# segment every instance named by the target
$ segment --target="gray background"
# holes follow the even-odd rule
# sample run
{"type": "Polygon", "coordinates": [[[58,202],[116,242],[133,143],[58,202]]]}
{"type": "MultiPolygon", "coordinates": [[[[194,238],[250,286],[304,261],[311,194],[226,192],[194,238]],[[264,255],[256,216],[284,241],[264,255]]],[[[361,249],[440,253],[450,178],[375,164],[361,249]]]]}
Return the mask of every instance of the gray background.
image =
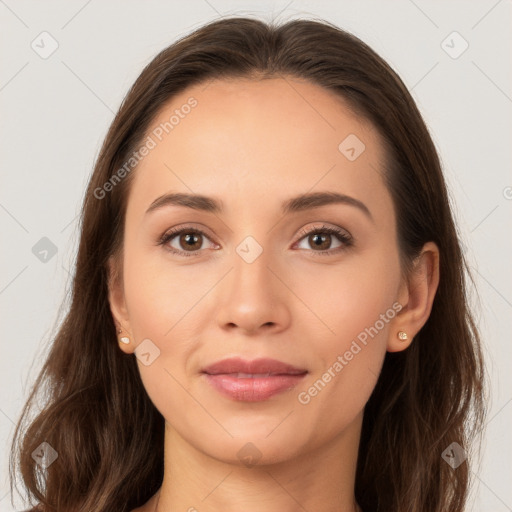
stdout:
{"type": "MultiPolygon", "coordinates": [[[[430,2],[417,0],[383,1],[246,1],[196,0],[188,2],[101,1],[97,0],[43,2],[0,0],[2,62],[0,76],[2,186],[0,190],[0,223],[2,238],[0,289],[1,324],[0,391],[0,443],[2,450],[0,492],[0,511],[11,511],[7,474],[8,448],[21,407],[40,367],[65,294],[77,245],[77,218],[88,177],[111,120],[129,86],[155,54],[181,36],[219,16],[248,14],[264,19],[323,18],[358,35],[388,61],[409,87],[430,129],[442,160],[468,261],[472,267],[479,295],[472,294],[482,331],[491,379],[492,397],[481,466],[473,468],[475,484],[467,511],[512,511],[510,430],[512,411],[511,360],[512,294],[510,265],[512,189],[511,162],[511,1],[503,0],[430,2]],[[57,252],[40,252],[48,237],[57,252]],[[48,56],[52,44],[59,44],[55,52],[48,56]]],[[[16,510],[25,506],[17,496],[16,510]]]]}

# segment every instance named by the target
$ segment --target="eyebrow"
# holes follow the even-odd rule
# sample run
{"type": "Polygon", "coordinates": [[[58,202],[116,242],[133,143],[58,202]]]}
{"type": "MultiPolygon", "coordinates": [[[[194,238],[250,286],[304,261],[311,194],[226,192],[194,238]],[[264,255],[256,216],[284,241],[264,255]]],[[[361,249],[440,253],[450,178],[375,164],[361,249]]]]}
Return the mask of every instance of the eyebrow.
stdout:
{"type": "MultiPolygon", "coordinates": [[[[286,200],[282,205],[282,213],[287,214],[299,212],[332,204],[343,204],[355,207],[364,213],[369,219],[373,221],[372,215],[368,208],[364,203],[357,199],[347,195],[334,192],[314,192],[300,195],[286,200]]],[[[222,201],[202,195],[185,193],[169,193],[161,196],[154,200],[146,211],[145,215],[156,210],[169,206],[181,206],[201,211],[217,214],[222,213],[223,209],[222,201]]]]}

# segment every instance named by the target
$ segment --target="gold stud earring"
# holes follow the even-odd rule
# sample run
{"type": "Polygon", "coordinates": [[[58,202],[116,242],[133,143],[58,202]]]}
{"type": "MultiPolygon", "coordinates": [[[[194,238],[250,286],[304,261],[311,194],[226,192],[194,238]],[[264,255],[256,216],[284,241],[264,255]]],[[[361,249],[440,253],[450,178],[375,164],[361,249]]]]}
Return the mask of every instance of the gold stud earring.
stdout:
{"type": "Polygon", "coordinates": [[[406,332],[404,331],[399,331],[397,334],[398,337],[400,341],[406,341],[408,340],[408,336],[406,332]]]}

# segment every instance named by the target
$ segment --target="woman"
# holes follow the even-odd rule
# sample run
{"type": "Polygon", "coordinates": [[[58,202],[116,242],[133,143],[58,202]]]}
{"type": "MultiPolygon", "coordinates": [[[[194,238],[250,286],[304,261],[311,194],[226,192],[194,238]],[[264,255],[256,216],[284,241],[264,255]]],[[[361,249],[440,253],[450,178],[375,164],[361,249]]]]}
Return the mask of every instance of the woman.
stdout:
{"type": "Polygon", "coordinates": [[[19,463],[24,485],[46,511],[188,511],[267,510],[461,512],[467,499],[472,443],[482,429],[484,413],[484,373],[478,333],[466,301],[465,267],[436,150],[415,103],[396,73],[362,41],[326,22],[298,20],[278,26],[247,18],[232,18],[209,23],[161,52],[144,70],[127,95],[108,132],[85,197],[71,307],[21,417],[13,444],[12,463],[19,463]],[[22,432],[21,427],[38,388],[45,383],[49,392],[47,407],[22,432]]]}

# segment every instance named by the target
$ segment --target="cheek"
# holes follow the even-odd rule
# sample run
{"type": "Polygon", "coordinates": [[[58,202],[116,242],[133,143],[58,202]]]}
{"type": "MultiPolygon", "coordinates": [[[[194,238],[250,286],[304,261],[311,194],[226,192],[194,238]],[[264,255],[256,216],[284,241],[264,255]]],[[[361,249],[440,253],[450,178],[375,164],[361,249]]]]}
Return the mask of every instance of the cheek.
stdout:
{"type": "Polygon", "coordinates": [[[350,421],[353,416],[364,407],[375,386],[384,359],[391,323],[397,314],[393,306],[400,277],[400,270],[397,255],[387,253],[387,258],[377,254],[355,264],[325,267],[313,273],[302,272],[303,278],[296,281],[297,291],[308,305],[308,323],[306,328],[314,345],[318,363],[311,377],[302,389],[303,396],[298,398],[299,403],[317,408],[318,415],[335,429],[339,427],[339,422],[350,421]],[[333,409],[335,403],[341,406],[333,409]],[[325,414],[321,411],[332,411],[325,414]]]}
{"type": "Polygon", "coordinates": [[[173,330],[183,317],[194,307],[201,295],[201,291],[205,286],[203,280],[193,275],[192,267],[180,267],[171,272],[171,263],[166,264],[164,258],[133,251],[125,257],[125,272],[124,279],[126,303],[133,333],[137,341],[148,338],[162,341],[172,336],[173,330]]]}
{"type": "Polygon", "coordinates": [[[125,259],[125,272],[124,276],[125,294],[131,329],[137,346],[145,339],[151,340],[159,350],[158,356],[147,365],[137,359],[141,379],[146,390],[154,405],[165,418],[173,417],[173,412],[190,404],[190,397],[187,391],[189,384],[187,380],[187,363],[196,338],[193,328],[201,305],[198,301],[207,289],[200,278],[194,279],[189,270],[184,268],[172,270],[161,258],[155,258],[141,252],[132,251],[125,259]]]}
{"type": "Polygon", "coordinates": [[[297,401],[303,409],[304,421],[309,422],[308,429],[322,431],[322,437],[326,439],[335,435],[349,425],[364,408],[377,382],[386,352],[386,343],[389,335],[390,323],[396,313],[392,306],[392,296],[381,290],[375,290],[369,295],[365,294],[363,289],[359,288],[347,298],[340,296],[331,296],[337,307],[330,306],[329,314],[324,310],[325,316],[330,318],[330,327],[335,333],[330,332],[323,328],[323,336],[313,335],[317,365],[312,369],[311,375],[298,392],[297,401]]]}
{"type": "MultiPolygon", "coordinates": [[[[301,268],[294,269],[293,280],[288,281],[295,294],[308,307],[304,315],[331,341],[326,345],[331,347],[336,346],[355,337],[366,328],[373,326],[380,316],[388,311],[396,299],[396,293],[400,280],[400,271],[398,255],[392,252],[385,255],[375,251],[358,256],[351,256],[335,265],[319,265],[313,270],[301,263],[301,268]]],[[[387,330],[387,322],[383,329],[379,322],[380,330],[387,330]]]]}

